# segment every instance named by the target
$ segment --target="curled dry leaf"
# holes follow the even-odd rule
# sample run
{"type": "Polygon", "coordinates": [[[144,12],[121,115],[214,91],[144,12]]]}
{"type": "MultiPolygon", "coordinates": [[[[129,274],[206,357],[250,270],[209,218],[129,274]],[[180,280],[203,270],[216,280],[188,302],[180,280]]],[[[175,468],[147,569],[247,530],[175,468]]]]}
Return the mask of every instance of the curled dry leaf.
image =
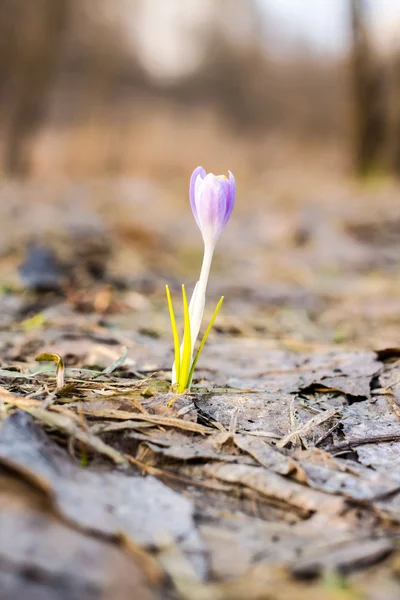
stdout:
{"type": "Polygon", "coordinates": [[[63,389],[65,385],[65,366],[63,358],[59,354],[53,353],[42,353],[35,358],[36,361],[41,362],[52,362],[56,364],[56,386],[59,391],[63,389]]]}

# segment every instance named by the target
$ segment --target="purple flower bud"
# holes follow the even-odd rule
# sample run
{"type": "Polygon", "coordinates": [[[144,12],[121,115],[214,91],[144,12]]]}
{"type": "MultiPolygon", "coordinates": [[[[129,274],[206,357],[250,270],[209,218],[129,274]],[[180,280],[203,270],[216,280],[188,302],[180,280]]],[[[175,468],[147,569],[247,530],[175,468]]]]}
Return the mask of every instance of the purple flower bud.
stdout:
{"type": "Polygon", "coordinates": [[[229,219],[235,202],[236,186],[235,179],[230,171],[228,179],[225,175],[217,176],[211,173],[207,174],[203,167],[197,167],[192,174],[190,182],[190,200],[191,206],[195,219],[202,234],[205,244],[210,244],[214,247],[229,219]]]}

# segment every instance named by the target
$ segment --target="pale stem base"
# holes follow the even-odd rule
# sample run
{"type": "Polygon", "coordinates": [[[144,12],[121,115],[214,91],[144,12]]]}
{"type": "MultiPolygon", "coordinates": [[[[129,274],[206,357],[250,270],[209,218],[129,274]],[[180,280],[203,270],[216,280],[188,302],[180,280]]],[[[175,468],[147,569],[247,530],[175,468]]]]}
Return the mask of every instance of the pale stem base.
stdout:
{"type": "MultiPolygon", "coordinates": [[[[194,347],[199,333],[203,317],[205,305],[205,297],[210,271],[214,251],[214,247],[205,243],[202,266],[199,280],[196,284],[190,301],[189,308],[191,336],[192,350],[192,357],[193,355],[194,347]]],[[[172,384],[176,383],[175,362],[172,368],[172,384]]],[[[181,356],[182,354],[182,346],[181,344],[181,356]]]]}

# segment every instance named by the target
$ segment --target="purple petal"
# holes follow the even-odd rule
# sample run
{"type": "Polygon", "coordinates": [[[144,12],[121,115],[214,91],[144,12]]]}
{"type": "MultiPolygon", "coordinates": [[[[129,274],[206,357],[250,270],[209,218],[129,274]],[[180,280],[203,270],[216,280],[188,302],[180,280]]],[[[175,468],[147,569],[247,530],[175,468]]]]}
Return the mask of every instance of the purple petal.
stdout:
{"type": "Polygon", "coordinates": [[[224,222],[224,226],[229,219],[233,209],[235,201],[236,193],[236,184],[235,179],[232,173],[228,170],[229,176],[228,182],[229,184],[229,190],[228,194],[226,198],[226,208],[224,222]]]}
{"type": "Polygon", "coordinates": [[[199,165],[193,172],[190,180],[189,195],[191,207],[196,221],[199,226],[199,220],[197,211],[195,198],[196,194],[195,192],[196,184],[197,179],[200,178],[202,180],[206,177],[206,172],[204,168],[199,165]]]}
{"type": "Polygon", "coordinates": [[[200,229],[205,242],[215,243],[224,229],[231,214],[235,200],[236,187],[235,180],[231,172],[229,172],[229,177],[220,176],[216,176],[212,173],[207,174],[202,167],[197,167],[193,172],[190,183],[190,202],[195,219],[200,229]]]}
{"type": "Polygon", "coordinates": [[[220,210],[220,201],[221,191],[217,177],[211,173],[208,173],[199,187],[195,198],[198,217],[203,227],[207,226],[208,227],[212,226],[218,218],[220,210]]]}
{"type": "Polygon", "coordinates": [[[219,226],[223,228],[227,222],[226,215],[227,209],[227,205],[229,201],[230,193],[230,185],[229,181],[225,178],[221,178],[218,182],[220,189],[220,193],[221,199],[218,212],[218,218],[219,226]]]}

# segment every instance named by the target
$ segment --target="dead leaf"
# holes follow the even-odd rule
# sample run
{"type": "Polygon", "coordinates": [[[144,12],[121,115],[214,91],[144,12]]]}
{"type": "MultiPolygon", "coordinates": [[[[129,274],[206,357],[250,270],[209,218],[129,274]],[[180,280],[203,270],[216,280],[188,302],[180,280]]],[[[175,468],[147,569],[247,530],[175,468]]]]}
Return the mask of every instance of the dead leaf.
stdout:
{"type": "Polygon", "coordinates": [[[336,498],[308,488],[263,468],[244,465],[218,464],[206,466],[205,471],[208,476],[214,477],[228,483],[235,483],[253,489],[269,499],[288,505],[291,509],[298,510],[304,514],[311,514],[317,511],[321,511],[327,514],[336,514],[343,510],[343,500],[338,497],[336,498]]]}
{"type": "Polygon", "coordinates": [[[190,558],[198,573],[204,576],[205,568],[202,543],[195,530],[193,519],[193,508],[190,501],[179,495],[152,477],[129,476],[118,472],[97,472],[88,468],[82,469],[70,460],[55,444],[51,443],[38,426],[27,416],[22,413],[16,413],[7,419],[0,429],[0,458],[1,462],[40,484],[41,488],[49,494],[60,512],[68,522],[73,523],[83,531],[93,532],[108,539],[118,539],[121,533],[143,547],[156,548],[164,533],[172,539],[176,540],[183,549],[190,550],[190,558]]]}

